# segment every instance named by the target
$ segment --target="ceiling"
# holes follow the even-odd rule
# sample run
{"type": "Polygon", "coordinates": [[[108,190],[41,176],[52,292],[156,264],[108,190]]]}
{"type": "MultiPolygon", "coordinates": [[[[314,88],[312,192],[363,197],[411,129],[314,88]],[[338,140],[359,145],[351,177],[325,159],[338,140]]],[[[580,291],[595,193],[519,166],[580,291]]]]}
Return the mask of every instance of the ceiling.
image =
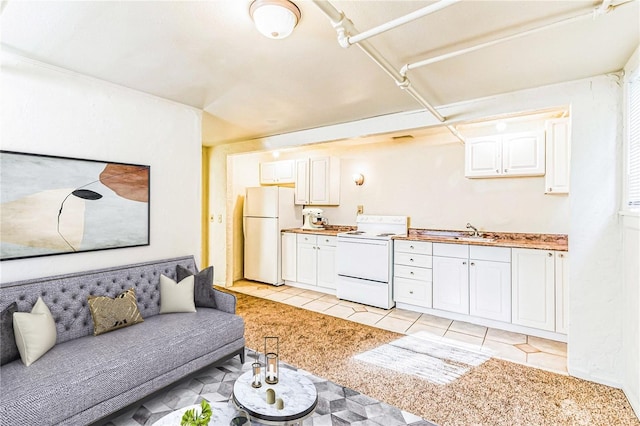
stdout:
{"type": "MultiPolygon", "coordinates": [[[[181,103],[206,111],[207,130],[204,143],[212,145],[251,139],[424,108],[403,90],[357,46],[341,48],[328,17],[310,0],[294,0],[303,16],[290,38],[275,41],[258,34],[248,14],[250,0],[176,1],[2,1],[1,32],[3,50],[181,103]]],[[[443,105],[528,88],[618,71],[622,68],[640,42],[639,0],[613,0],[614,9],[594,19],[592,15],[410,71],[408,75],[413,87],[436,108],[443,105]]],[[[403,65],[592,12],[601,2],[575,0],[565,1],[488,1],[466,0],[367,40],[398,71],[403,65]]],[[[331,1],[332,6],[343,12],[361,32],[434,3],[420,0],[370,1],[331,1]]]]}

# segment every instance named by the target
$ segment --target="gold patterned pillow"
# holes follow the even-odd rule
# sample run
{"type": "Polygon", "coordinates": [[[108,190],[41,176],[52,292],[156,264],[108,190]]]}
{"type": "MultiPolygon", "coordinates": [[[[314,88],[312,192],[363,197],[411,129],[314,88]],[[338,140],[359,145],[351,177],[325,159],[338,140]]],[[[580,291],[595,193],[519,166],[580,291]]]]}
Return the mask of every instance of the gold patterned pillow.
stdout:
{"type": "Polygon", "coordinates": [[[124,292],[113,298],[105,296],[88,296],[88,301],[94,325],[94,336],[101,334],[138,323],[143,322],[143,319],[139,311],[136,300],[135,290],[132,288],[124,292]]]}

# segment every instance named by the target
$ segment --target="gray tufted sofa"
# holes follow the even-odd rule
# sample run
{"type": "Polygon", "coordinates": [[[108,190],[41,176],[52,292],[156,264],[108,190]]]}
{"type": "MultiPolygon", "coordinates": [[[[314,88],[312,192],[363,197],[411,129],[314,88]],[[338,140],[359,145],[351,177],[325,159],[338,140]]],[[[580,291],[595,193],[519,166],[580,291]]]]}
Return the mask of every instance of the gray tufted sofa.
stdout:
{"type": "Polygon", "coordinates": [[[176,280],[176,266],[180,265],[196,273],[196,267],[193,256],[170,259],[53,277],[0,284],[0,311],[16,300],[19,311],[30,311],[39,296],[47,304],[56,322],[57,332],[56,346],[27,368],[19,359],[0,367],[0,425],[82,425],[95,422],[204,367],[236,355],[244,362],[244,321],[234,313],[236,300],[233,295],[215,290],[216,309],[198,307],[196,313],[176,313],[159,315],[159,285],[160,273],[176,280]],[[131,287],[135,288],[139,308],[145,322],[93,337],[93,324],[87,302],[89,294],[114,296],[131,287]]]}

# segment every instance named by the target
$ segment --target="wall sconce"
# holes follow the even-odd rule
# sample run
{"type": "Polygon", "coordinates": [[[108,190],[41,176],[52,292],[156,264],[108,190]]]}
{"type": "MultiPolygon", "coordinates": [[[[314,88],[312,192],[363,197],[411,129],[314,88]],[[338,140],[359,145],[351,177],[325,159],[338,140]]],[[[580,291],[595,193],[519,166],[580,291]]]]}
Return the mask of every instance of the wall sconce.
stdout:
{"type": "Polygon", "coordinates": [[[272,39],[282,39],[289,36],[301,18],[301,14],[299,8],[293,3],[288,0],[256,0],[251,3],[249,12],[259,32],[265,36],[272,39]]]}
{"type": "Polygon", "coordinates": [[[353,179],[354,183],[358,186],[362,186],[364,182],[364,177],[361,173],[357,173],[353,175],[353,179]]]}

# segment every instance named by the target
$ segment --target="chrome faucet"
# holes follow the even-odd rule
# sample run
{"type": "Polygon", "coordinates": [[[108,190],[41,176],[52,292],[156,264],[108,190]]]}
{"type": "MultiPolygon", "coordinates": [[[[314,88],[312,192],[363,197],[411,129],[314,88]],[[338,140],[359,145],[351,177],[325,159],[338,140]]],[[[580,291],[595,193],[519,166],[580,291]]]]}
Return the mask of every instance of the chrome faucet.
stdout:
{"type": "Polygon", "coordinates": [[[473,231],[471,235],[473,237],[480,237],[480,235],[476,227],[475,227],[469,223],[467,223],[466,226],[467,229],[473,229],[473,231]]]}

